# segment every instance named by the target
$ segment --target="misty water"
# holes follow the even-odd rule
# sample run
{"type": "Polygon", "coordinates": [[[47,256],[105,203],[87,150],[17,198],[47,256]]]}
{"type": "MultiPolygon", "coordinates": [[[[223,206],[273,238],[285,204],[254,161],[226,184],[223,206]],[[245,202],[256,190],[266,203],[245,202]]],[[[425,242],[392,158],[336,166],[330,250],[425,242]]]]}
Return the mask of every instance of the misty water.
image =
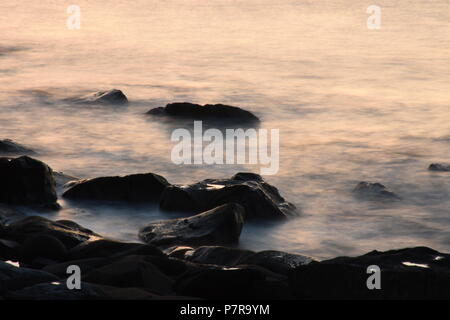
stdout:
{"type": "MultiPolygon", "coordinates": [[[[250,110],[261,119],[261,128],[280,130],[280,168],[278,173],[264,178],[278,188],[283,196],[299,208],[301,216],[283,223],[246,223],[238,246],[255,250],[276,249],[323,258],[419,245],[449,252],[450,238],[450,173],[437,173],[426,170],[431,162],[449,162],[450,138],[450,5],[448,0],[424,1],[376,1],[382,11],[381,30],[368,30],[366,8],[373,3],[347,0],[311,1],[224,1],[97,1],[77,0],[72,2],[81,8],[81,30],[69,30],[66,26],[68,1],[6,1],[0,3],[0,138],[10,138],[39,152],[38,158],[58,171],[83,178],[149,172],[159,173],[173,183],[192,183],[207,178],[227,178],[240,171],[260,171],[258,166],[234,165],[174,165],[170,157],[174,143],[169,140],[175,125],[144,115],[147,110],[176,101],[231,104],[250,110]],[[113,88],[122,89],[131,102],[125,107],[72,105],[62,99],[113,88]],[[353,197],[351,190],[360,181],[381,182],[403,198],[400,202],[364,201],[353,197]]],[[[152,221],[175,217],[154,207],[118,205],[81,205],[58,200],[64,209],[56,213],[26,212],[57,218],[71,219],[104,235],[128,241],[136,241],[139,228],[152,221]]]]}

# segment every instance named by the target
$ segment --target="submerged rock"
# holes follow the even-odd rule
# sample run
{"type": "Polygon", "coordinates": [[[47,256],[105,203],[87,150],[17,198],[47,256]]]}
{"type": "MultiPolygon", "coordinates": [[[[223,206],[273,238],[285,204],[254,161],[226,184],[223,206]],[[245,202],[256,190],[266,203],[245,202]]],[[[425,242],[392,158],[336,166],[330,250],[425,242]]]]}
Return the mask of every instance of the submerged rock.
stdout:
{"type": "Polygon", "coordinates": [[[196,213],[209,210],[223,204],[232,202],[240,204],[245,208],[246,214],[246,218],[281,219],[298,215],[298,213],[294,205],[286,201],[279,193],[275,187],[265,182],[261,176],[251,173],[238,173],[230,179],[207,179],[192,185],[182,186],[173,185],[166,188],[161,197],[160,206],[162,210],[171,211],[189,212],[196,213]]]}
{"type": "Polygon", "coordinates": [[[187,118],[195,120],[206,120],[210,119],[227,120],[234,120],[246,122],[259,122],[259,119],[251,113],[238,107],[220,104],[210,105],[212,104],[202,105],[185,102],[181,103],[175,103],[167,104],[165,108],[161,107],[152,109],[146,113],[148,114],[155,115],[187,118]]]}
{"type": "Polygon", "coordinates": [[[402,199],[393,192],[387,189],[387,187],[382,184],[378,183],[365,182],[361,182],[353,189],[353,193],[359,196],[366,198],[372,198],[376,199],[376,198],[392,200],[397,200],[402,199]]]}
{"type": "Polygon", "coordinates": [[[145,242],[155,245],[165,246],[180,245],[211,245],[230,244],[237,243],[244,223],[245,209],[241,206],[234,203],[229,203],[191,217],[156,222],[152,223],[140,230],[139,237],[145,242]]]}
{"type": "Polygon", "coordinates": [[[450,172],[450,164],[444,164],[434,163],[430,165],[428,169],[431,171],[449,172],[450,172]]]}
{"type": "Polygon", "coordinates": [[[382,252],[374,251],[358,257],[341,257],[319,262],[314,262],[297,268],[290,273],[289,283],[295,298],[318,299],[445,299],[450,298],[450,256],[425,247],[418,247],[382,252]],[[368,290],[367,281],[371,273],[366,272],[369,266],[377,266],[381,269],[380,279],[381,290],[368,290]]]}
{"type": "Polygon", "coordinates": [[[101,177],[88,180],[82,180],[73,183],[69,190],[64,192],[63,197],[74,200],[91,200],[114,201],[139,202],[158,202],[163,191],[166,187],[170,185],[166,179],[156,174],[150,173],[145,174],[135,174],[122,177],[101,177]]]}
{"type": "Polygon", "coordinates": [[[88,95],[84,97],[72,100],[74,103],[87,104],[103,104],[120,105],[124,105],[128,103],[128,100],[124,93],[121,90],[114,89],[106,91],[101,91],[88,95]]]}
{"type": "Polygon", "coordinates": [[[30,216],[6,226],[3,235],[4,238],[16,241],[22,243],[31,237],[39,235],[47,235],[55,238],[62,242],[68,250],[85,241],[101,238],[99,235],[83,227],[72,221],[66,220],[59,220],[54,222],[43,217],[37,216],[30,216]]]}
{"type": "Polygon", "coordinates": [[[55,189],[55,181],[53,177],[52,169],[44,163],[40,161],[27,156],[22,156],[17,158],[0,158],[0,202],[9,204],[26,205],[36,205],[54,209],[59,208],[57,202],[57,197],[55,189]]]}
{"type": "Polygon", "coordinates": [[[13,141],[9,139],[0,139],[0,153],[9,154],[21,154],[25,155],[29,154],[33,154],[35,153],[33,150],[29,149],[24,146],[13,141]]]}

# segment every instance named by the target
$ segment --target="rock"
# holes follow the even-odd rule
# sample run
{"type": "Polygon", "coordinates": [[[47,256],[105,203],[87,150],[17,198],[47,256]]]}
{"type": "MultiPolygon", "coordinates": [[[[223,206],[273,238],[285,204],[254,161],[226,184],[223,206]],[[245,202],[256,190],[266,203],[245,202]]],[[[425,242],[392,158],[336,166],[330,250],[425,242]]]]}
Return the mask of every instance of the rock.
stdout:
{"type": "Polygon", "coordinates": [[[146,256],[133,255],[127,256],[112,263],[94,270],[82,277],[83,281],[99,284],[125,288],[128,287],[140,287],[148,289],[157,294],[172,294],[172,289],[173,281],[152,264],[146,260],[146,256]]]}
{"type": "Polygon", "coordinates": [[[174,247],[170,247],[164,250],[164,252],[167,256],[175,258],[182,259],[184,258],[186,252],[193,250],[193,248],[188,246],[172,246],[174,247]]]}
{"type": "Polygon", "coordinates": [[[353,189],[353,193],[358,196],[369,199],[380,199],[393,200],[397,200],[402,199],[393,192],[389,190],[383,185],[379,183],[361,182],[353,189]]]}
{"type": "Polygon", "coordinates": [[[78,99],[73,100],[74,103],[85,104],[101,104],[120,105],[124,105],[128,104],[128,99],[121,90],[113,89],[106,91],[100,91],[83,97],[78,99]]]}
{"type": "Polygon", "coordinates": [[[212,299],[219,299],[230,298],[237,299],[250,298],[255,298],[257,283],[265,280],[263,275],[259,272],[255,270],[232,268],[209,268],[188,272],[177,280],[174,286],[177,295],[184,295],[212,299]]]}
{"type": "Polygon", "coordinates": [[[63,187],[65,188],[69,186],[71,182],[76,182],[80,180],[79,178],[69,175],[66,174],[62,172],[53,172],[53,174],[56,184],[57,187],[63,187]]]}
{"type": "Polygon", "coordinates": [[[450,165],[444,164],[434,163],[430,165],[428,169],[431,171],[449,172],[450,170],[450,165]]]}
{"type": "Polygon", "coordinates": [[[140,202],[158,202],[164,189],[170,185],[164,177],[151,173],[146,174],[136,174],[123,177],[101,177],[93,179],[81,181],[75,184],[63,194],[63,197],[73,200],[90,200],[113,201],[140,202]]]}
{"type": "Polygon", "coordinates": [[[153,246],[148,244],[136,243],[130,243],[122,242],[106,239],[101,239],[99,240],[84,242],[78,245],[70,250],[70,255],[71,259],[82,259],[102,257],[107,257],[120,256],[134,254],[140,254],[162,256],[164,255],[161,250],[153,246]]]}
{"type": "Polygon", "coordinates": [[[450,298],[450,256],[425,247],[418,247],[382,252],[374,251],[359,257],[341,257],[320,262],[314,262],[297,268],[290,273],[289,283],[295,298],[308,299],[445,299],[450,298]],[[374,264],[381,269],[381,290],[368,290],[366,283],[369,276],[366,269],[374,264]]]}
{"type": "MultiPolygon", "coordinates": [[[[13,220],[24,216],[24,213],[18,211],[15,207],[3,204],[0,203],[0,223],[2,222],[5,224],[11,220],[13,220]]],[[[1,234],[1,227],[0,229],[0,236],[1,234]]]]}
{"type": "Polygon", "coordinates": [[[53,260],[57,262],[66,260],[68,251],[64,244],[58,239],[52,236],[44,234],[39,234],[28,237],[20,246],[21,258],[21,262],[31,263],[37,258],[44,258],[53,260]]]}
{"type": "Polygon", "coordinates": [[[192,185],[182,186],[173,185],[166,188],[161,197],[160,206],[162,210],[169,211],[176,211],[197,213],[211,209],[223,204],[232,202],[240,204],[245,208],[246,214],[246,218],[251,219],[257,218],[268,219],[283,219],[298,215],[298,213],[294,205],[286,201],[279,193],[275,187],[265,182],[260,175],[250,173],[238,173],[230,179],[207,179],[192,185]]]}
{"type": "Polygon", "coordinates": [[[37,205],[49,208],[58,208],[57,199],[55,188],[55,181],[52,173],[52,169],[42,162],[27,156],[22,156],[14,159],[8,158],[0,158],[0,202],[8,204],[27,205],[37,205]]]}
{"type": "Polygon", "coordinates": [[[54,275],[40,270],[36,270],[27,268],[18,267],[2,261],[0,261],[0,294],[4,294],[5,292],[10,291],[17,290],[29,286],[40,283],[58,281],[58,278],[54,275]]]}
{"type": "Polygon", "coordinates": [[[38,216],[30,216],[16,222],[12,223],[7,226],[3,237],[20,243],[24,242],[28,237],[38,235],[49,235],[56,238],[63,243],[66,248],[70,249],[83,242],[89,240],[99,239],[101,236],[79,225],[72,221],[64,220],[54,221],[38,216]]]}
{"type": "Polygon", "coordinates": [[[284,275],[288,275],[289,272],[299,266],[308,264],[314,261],[310,258],[302,255],[292,254],[279,251],[269,250],[267,251],[263,251],[246,256],[239,260],[237,264],[246,265],[257,265],[269,270],[278,274],[284,275]]]}
{"type": "Polygon", "coordinates": [[[224,120],[230,120],[246,122],[259,122],[259,119],[251,113],[238,107],[231,106],[220,104],[210,105],[212,104],[202,105],[194,104],[186,102],[176,103],[167,104],[165,108],[160,107],[152,109],[146,113],[148,114],[161,116],[162,115],[173,117],[187,118],[197,120],[207,120],[211,119],[224,120]]]}
{"type": "Polygon", "coordinates": [[[183,218],[157,222],[152,223],[140,230],[139,236],[144,242],[159,246],[186,245],[209,245],[232,244],[238,242],[244,221],[245,211],[243,207],[237,204],[229,203],[189,218],[183,218]]]}
{"type": "Polygon", "coordinates": [[[24,146],[13,141],[9,139],[0,139],[0,153],[7,154],[21,154],[23,155],[32,154],[36,153],[33,150],[29,149],[24,146]]]}
{"type": "Polygon", "coordinates": [[[41,270],[48,272],[57,276],[61,278],[65,278],[68,277],[67,268],[72,265],[77,265],[80,269],[82,274],[87,274],[92,271],[99,268],[111,263],[115,258],[88,258],[86,259],[72,260],[59,263],[50,264],[43,267],[41,270]]]}
{"type": "Polygon", "coordinates": [[[184,254],[184,259],[192,262],[204,264],[211,264],[223,266],[234,266],[240,263],[245,258],[254,254],[252,251],[226,247],[218,246],[203,246],[192,250],[188,251],[184,254]]]}

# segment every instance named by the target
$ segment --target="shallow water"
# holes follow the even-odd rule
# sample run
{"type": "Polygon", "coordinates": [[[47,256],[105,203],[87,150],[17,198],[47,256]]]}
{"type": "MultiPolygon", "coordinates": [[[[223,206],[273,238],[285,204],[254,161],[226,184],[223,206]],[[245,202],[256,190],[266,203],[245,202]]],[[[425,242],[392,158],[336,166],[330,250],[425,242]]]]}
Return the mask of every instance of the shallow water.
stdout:
{"type": "MultiPolygon", "coordinates": [[[[374,249],[381,250],[409,246],[424,245],[449,252],[450,238],[450,174],[429,172],[426,167],[433,162],[448,162],[450,146],[450,68],[450,5],[447,0],[427,1],[376,1],[383,11],[381,30],[367,30],[367,4],[348,0],[312,1],[183,1],[119,1],[106,5],[101,1],[76,0],[81,9],[81,30],[68,30],[65,24],[67,3],[59,1],[6,1],[0,3],[3,18],[0,22],[0,137],[9,138],[36,149],[40,158],[56,170],[82,177],[150,172],[161,174],[173,183],[189,183],[208,178],[228,177],[241,170],[258,171],[258,167],[241,165],[203,166],[177,166],[170,161],[172,126],[142,114],[147,110],[176,100],[200,103],[225,103],[240,106],[257,114],[262,120],[261,128],[280,129],[280,169],[277,175],[265,177],[289,200],[301,208],[301,216],[286,223],[246,224],[239,246],[256,250],[275,249],[311,255],[318,258],[360,254],[374,249]],[[65,98],[111,88],[122,89],[131,101],[128,107],[83,107],[60,102],[65,98]],[[401,202],[381,203],[355,199],[350,191],[360,180],[379,181],[404,198],[401,202]]],[[[150,207],[84,206],[60,201],[64,208],[56,216],[72,219],[100,233],[126,240],[136,240],[137,229],[149,221],[173,217],[150,207]]]]}

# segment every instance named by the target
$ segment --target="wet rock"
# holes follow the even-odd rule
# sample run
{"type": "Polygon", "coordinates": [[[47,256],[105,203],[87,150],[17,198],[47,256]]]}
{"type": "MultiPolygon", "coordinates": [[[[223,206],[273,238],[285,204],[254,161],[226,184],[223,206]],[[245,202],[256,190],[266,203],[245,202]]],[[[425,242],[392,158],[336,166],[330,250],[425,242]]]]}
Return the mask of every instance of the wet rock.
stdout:
{"type": "Polygon", "coordinates": [[[255,254],[252,251],[235,248],[224,247],[220,246],[204,246],[185,252],[185,253],[183,258],[189,261],[204,264],[211,264],[225,266],[234,266],[247,257],[255,254]]]}
{"type": "Polygon", "coordinates": [[[40,283],[58,281],[58,278],[54,275],[40,270],[36,270],[27,268],[18,267],[2,261],[0,261],[0,294],[4,294],[5,292],[10,291],[17,290],[29,286],[40,283]]]}
{"type": "Polygon", "coordinates": [[[175,246],[165,249],[164,252],[165,254],[170,257],[182,259],[184,258],[186,252],[193,250],[193,248],[188,246],[175,246]]]}
{"type": "Polygon", "coordinates": [[[308,264],[313,261],[310,257],[278,251],[269,250],[267,251],[263,251],[248,255],[239,260],[238,263],[244,265],[255,265],[260,266],[271,271],[279,274],[286,275],[292,270],[299,266],[308,264]]]}
{"type": "Polygon", "coordinates": [[[55,181],[53,177],[52,169],[42,162],[27,156],[23,156],[16,158],[0,158],[0,202],[8,204],[27,205],[36,205],[54,209],[60,207],[57,203],[57,198],[55,188],[55,181]]]}
{"type": "Polygon", "coordinates": [[[444,164],[434,163],[430,165],[428,169],[431,171],[448,172],[450,171],[450,165],[444,164]]]}
{"type": "Polygon", "coordinates": [[[128,287],[140,287],[148,289],[157,294],[172,294],[172,289],[173,281],[151,263],[147,261],[145,256],[130,255],[90,272],[83,277],[83,281],[99,284],[125,288],[128,287]]]}
{"type": "Polygon", "coordinates": [[[140,230],[139,236],[143,241],[157,246],[188,245],[209,245],[232,244],[238,242],[244,221],[245,211],[243,207],[237,204],[230,203],[191,217],[187,218],[174,219],[152,223],[140,230]]]}
{"type": "Polygon", "coordinates": [[[64,261],[67,257],[68,251],[64,244],[58,239],[52,236],[44,234],[40,234],[28,237],[20,246],[21,258],[20,262],[31,263],[38,258],[43,258],[52,260],[56,262],[60,261],[64,261]]]}
{"type": "Polygon", "coordinates": [[[207,179],[192,185],[182,186],[173,185],[166,188],[161,197],[160,206],[162,210],[171,211],[191,212],[196,213],[209,210],[223,204],[232,202],[240,204],[245,208],[246,214],[246,218],[251,219],[257,218],[266,219],[283,219],[298,215],[298,213],[294,205],[288,202],[281,196],[276,188],[263,180],[261,176],[251,173],[238,173],[230,179],[207,179]]]}
{"type": "Polygon", "coordinates": [[[365,182],[361,182],[353,189],[353,193],[358,196],[363,198],[372,199],[400,200],[401,198],[393,192],[387,189],[387,187],[382,184],[378,183],[365,182]]]}
{"type": "Polygon", "coordinates": [[[71,259],[82,259],[102,257],[109,257],[135,254],[144,255],[153,255],[160,256],[164,255],[161,250],[149,244],[121,242],[107,239],[94,240],[96,241],[83,242],[70,250],[70,255],[71,259]]]}
{"type": "Polygon", "coordinates": [[[212,299],[231,298],[235,299],[255,297],[257,283],[265,280],[264,276],[259,272],[255,270],[232,268],[209,268],[188,272],[177,280],[174,286],[175,291],[179,295],[184,295],[212,299]]]}
{"type": "Polygon", "coordinates": [[[63,197],[72,200],[90,200],[113,201],[140,202],[158,202],[164,189],[170,185],[164,177],[151,173],[145,174],[137,174],[120,177],[101,177],[88,180],[83,180],[76,183],[63,194],[63,197]]]}
{"type": "Polygon", "coordinates": [[[39,235],[48,235],[54,237],[63,243],[66,248],[70,249],[83,242],[92,239],[98,239],[102,237],[72,221],[66,220],[59,220],[54,222],[43,217],[37,216],[31,216],[7,225],[4,235],[5,238],[16,241],[20,243],[24,242],[28,237],[39,235]]]}
{"type": "Polygon", "coordinates": [[[167,104],[165,108],[160,107],[152,109],[146,113],[152,115],[176,117],[177,118],[187,118],[195,120],[207,120],[211,119],[240,121],[245,122],[259,122],[258,118],[250,112],[237,107],[220,104],[213,104],[201,105],[185,102],[180,103],[175,103],[167,104]]]}
{"type": "Polygon", "coordinates": [[[418,247],[382,252],[374,251],[358,257],[341,257],[320,262],[315,262],[296,268],[290,275],[289,283],[295,298],[320,299],[445,299],[450,298],[450,256],[425,247],[418,247]],[[369,276],[367,268],[374,265],[381,269],[381,290],[368,290],[366,283],[369,276]]]}
{"type": "Polygon", "coordinates": [[[74,103],[85,104],[99,104],[120,105],[124,105],[128,104],[128,100],[124,93],[121,90],[114,89],[106,91],[100,91],[83,97],[78,99],[73,100],[74,103]]]}
{"type": "Polygon", "coordinates": [[[9,139],[0,139],[0,154],[16,154],[27,155],[36,153],[32,150],[28,148],[9,139]]]}
{"type": "Polygon", "coordinates": [[[65,278],[68,277],[67,268],[72,265],[77,265],[80,269],[82,274],[87,274],[92,271],[96,269],[104,266],[111,263],[115,258],[88,258],[86,259],[73,260],[57,263],[51,264],[44,266],[41,270],[55,275],[61,278],[65,278]]]}
{"type": "Polygon", "coordinates": [[[54,170],[53,174],[55,181],[57,187],[62,187],[66,188],[66,187],[70,186],[70,182],[76,182],[81,179],[70,175],[68,175],[62,172],[55,172],[54,170]]]}

